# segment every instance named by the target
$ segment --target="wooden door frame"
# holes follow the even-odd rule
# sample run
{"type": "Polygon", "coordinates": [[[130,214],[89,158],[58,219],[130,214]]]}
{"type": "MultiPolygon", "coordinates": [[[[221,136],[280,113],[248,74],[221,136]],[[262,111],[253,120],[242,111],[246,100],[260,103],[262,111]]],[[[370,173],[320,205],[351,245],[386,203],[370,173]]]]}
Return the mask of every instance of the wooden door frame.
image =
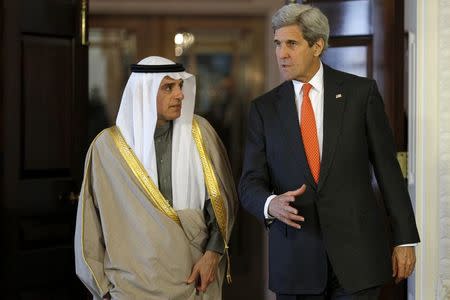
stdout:
{"type": "MultiPolygon", "coordinates": [[[[0,118],[2,126],[0,134],[1,154],[0,158],[1,188],[0,214],[1,234],[3,242],[1,263],[2,285],[5,299],[18,299],[20,294],[25,297],[41,296],[48,291],[54,295],[57,291],[64,290],[68,291],[69,287],[79,289],[75,273],[61,267],[58,272],[62,269],[65,277],[70,278],[65,286],[59,286],[46,290],[50,281],[54,282],[63,278],[52,277],[33,263],[28,264],[22,268],[18,266],[25,260],[19,260],[20,255],[26,256],[32,263],[36,253],[44,253],[45,260],[34,260],[38,263],[51,265],[49,257],[55,259],[55,254],[62,249],[66,258],[71,256],[70,243],[73,239],[73,232],[64,235],[64,241],[56,246],[48,245],[47,232],[41,227],[31,234],[31,240],[37,244],[32,250],[20,244],[24,233],[19,220],[37,216],[38,221],[50,222],[48,215],[59,217],[70,213],[58,206],[63,199],[26,190],[30,181],[35,180],[39,185],[41,178],[25,178],[23,170],[23,160],[24,110],[22,106],[24,101],[23,67],[24,51],[23,35],[34,35],[40,37],[54,37],[66,39],[66,45],[70,52],[68,61],[74,66],[70,69],[81,76],[70,81],[70,86],[74,86],[69,109],[72,114],[83,113],[86,98],[83,91],[88,89],[83,86],[87,64],[86,56],[78,50],[80,46],[80,29],[78,16],[80,1],[72,2],[71,6],[67,7],[59,1],[57,8],[61,8],[73,18],[65,19],[69,24],[71,35],[37,30],[30,32],[23,30],[23,17],[25,1],[1,0],[0,15],[0,38],[3,46],[0,50],[1,71],[0,78],[0,118]],[[42,290],[38,283],[40,278],[48,278],[42,290]],[[48,210],[36,212],[42,203],[46,203],[48,210]],[[45,274],[41,277],[28,275],[38,272],[45,274]],[[33,203],[33,208],[28,207],[24,202],[33,203]],[[24,191],[28,192],[27,197],[23,197],[24,191]]],[[[84,157],[87,147],[82,133],[74,136],[75,149],[70,151],[72,156],[84,157]]],[[[71,156],[69,165],[72,177],[76,182],[81,180],[83,168],[82,158],[78,164],[71,156]]],[[[80,115],[76,119],[72,119],[71,126],[81,131],[86,122],[80,115]]],[[[53,182],[62,179],[44,174],[43,178],[53,180],[48,185],[49,195],[57,190],[53,182]]],[[[74,266],[74,262],[70,258],[64,260],[64,265],[55,260],[54,266],[74,266]]],[[[63,219],[64,225],[73,222],[72,217],[63,219]]],[[[48,12],[52,9],[45,6],[42,11],[48,12]]],[[[49,21],[51,28],[59,28],[49,21]]],[[[43,111],[33,111],[37,115],[43,111]]],[[[36,145],[40,146],[38,136],[36,145]]],[[[35,77],[34,83],[41,78],[35,77]]],[[[55,228],[60,223],[54,222],[55,228]]],[[[59,64],[54,69],[58,70],[59,64]]],[[[32,14],[33,10],[27,10],[32,14]]]]}
{"type": "Polygon", "coordinates": [[[407,143],[407,128],[405,127],[404,90],[404,61],[405,57],[404,34],[404,1],[380,0],[371,0],[373,3],[373,11],[382,11],[373,15],[380,16],[382,19],[376,18],[373,21],[373,27],[385,28],[385,31],[374,31],[373,41],[374,49],[374,77],[377,81],[384,100],[386,113],[393,131],[397,151],[406,151],[407,143]]]}

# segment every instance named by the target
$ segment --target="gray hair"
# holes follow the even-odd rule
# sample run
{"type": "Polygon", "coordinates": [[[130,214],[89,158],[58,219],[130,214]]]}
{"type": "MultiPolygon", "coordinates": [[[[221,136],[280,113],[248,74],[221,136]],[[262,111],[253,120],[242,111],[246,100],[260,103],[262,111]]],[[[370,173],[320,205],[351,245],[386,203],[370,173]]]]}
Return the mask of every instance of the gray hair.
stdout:
{"type": "Polygon", "coordinates": [[[304,38],[308,43],[311,48],[321,37],[324,42],[324,48],[322,52],[328,47],[329,29],[329,25],[327,17],[317,8],[309,5],[297,4],[290,4],[282,7],[272,16],[272,27],[274,31],[282,27],[293,25],[298,25],[302,33],[304,38]]]}

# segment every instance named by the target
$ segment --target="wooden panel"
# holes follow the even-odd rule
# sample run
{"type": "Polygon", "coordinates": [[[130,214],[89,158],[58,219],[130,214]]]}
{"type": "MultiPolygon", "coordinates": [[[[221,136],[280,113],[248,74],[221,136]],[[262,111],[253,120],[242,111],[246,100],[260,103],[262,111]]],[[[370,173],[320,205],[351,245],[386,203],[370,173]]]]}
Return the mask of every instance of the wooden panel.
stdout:
{"type": "MultiPolygon", "coordinates": [[[[29,293],[38,295],[47,296],[47,298],[40,298],[41,299],[81,299],[73,295],[67,295],[65,292],[58,297],[53,298],[54,294],[53,290],[63,286],[67,291],[73,290],[73,285],[77,282],[76,280],[73,248],[69,247],[49,248],[30,251],[21,251],[18,256],[18,263],[17,268],[27,272],[22,272],[19,284],[21,292],[24,296],[29,293]],[[48,278],[53,278],[52,283],[47,280],[48,278]]],[[[27,298],[30,299],[39,299],[39,298],[27,298]]]]}
{"type": "Polygon", "coordinates": [[[330,36],[343,36],[368,35],[372,33],[371,15],[370,6],[370,0],[339,1],[331,0],[325,0],[319,1],[316,0],[312,1],[306,1],[310,4],[317,7],[327,16],[330,21],[330,36]]]}
{"type": "Polygon", "coordinates": [[[406,117],[407,111],[403,105],[404,101],[404,76],[403,78],[405,48],[404,47],[404,1],[378,0],[372,0],[373,4],[374,18],[374,28],[377,28],[373,35],[374,55],[374,77],[377,81],[382,96],[384,100],[386,112],[391,126],[393,130],[397,151],[406,151],[407,146],[406,139],[407,138],[406,117]]]}
{"type": "Polygon", "coordinates": [[[22,7],[21,5],[22,13],[22,32],[32,33],[47,34],[63,36],[72,36],[75,31],[75,27],[77,14],[75,14],[75,5],[73,0],[22,0],[22,7]],[[51,12],[52,16],[48,16],[51,12]]]}
{"type": "Polygon", "coordinates": [[[22,63],[23,73],[23,83],[22,96],[23,108],[22,135],[23,139],[22,158],[22,169],[25,176],[32,176],[32,172],[41,171],[41,176],[46,174],[52,176],[67,173],[70,166],[71,146],[71,105],[73,101],[73,78],[72,45],[71,39],[58,39],[25,35],[23,39],[23,59],[22,63]]]}
{"type": "Polygon", "coordinates": [[[87,64],[87,47],[81,46],[79,35],[79,0],[13,0],[0,2],[3,19],[1,56],[2,82],[2,118],[2,140],[4,160],[2,167],[2,194],[0,198],[2,233],[2,255],[0,265],[2,284],[2,299],[54,299],[69,300],[82,299],[86,294],[75,274],[73,252],[73,228],[76,206],[66,195],[78,191],[86,148],[87,64]]]}
{"type": "Polygon", "coordinates": [[[61,246],[70,246],[73,239],[73,228],[72,224],[68,223],[67,219],[75,216],[64,215],[60,214],[61,215],[33,216],[19,219],[19,249],[24,250],[30,250],[61,246]]]}
{"type": "MultiPolygon", "coordinates": [[[[4,46],[3,45],[5,37],[4,36],[4,9],[3,0],[0,0],[0,40],[2,44],[0,48],[0,58],[3,58],[3,52],[4,46]]],[[[3,104],[4,91],[3,87],[4,81],[3,76],[4,73],[2,69],[0,69],[0,124],[4,124],[3,114],[4,110],[4,102],[3,104]]],[[[4,157],[4,143],[3,130],[0,130],[0,179],[3,183],[4,157]]],[[[0,194],[3,195],[3,185],[0,188],[0,194]]]]}

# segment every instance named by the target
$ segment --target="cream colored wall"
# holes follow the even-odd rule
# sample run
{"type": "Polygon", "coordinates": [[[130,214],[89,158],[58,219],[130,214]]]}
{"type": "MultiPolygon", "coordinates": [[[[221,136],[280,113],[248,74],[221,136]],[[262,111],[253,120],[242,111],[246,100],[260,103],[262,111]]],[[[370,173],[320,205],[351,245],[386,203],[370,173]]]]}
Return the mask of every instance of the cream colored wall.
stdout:
{"type": "Polygon", "coordinates": [[[450,1],[446,0],[441,0],[439,7],[439,55],[440,59],[439,66],[439,137],[439,227],[439,239],[440,243],[439,252],[439,262],[438,297],[445,299],[450,299],[450,49],[450,1]]]}
{"type": "Polygon", "coordinates": [[[439,45],[439,66],[438,70],[439,78],[439,126],[439,160],[438,164],[439,182],[439,208],[438,212],[439,228],[439,260],[437,290],[438,298],[443,299],[450,299],[450,1],[446,0],[440,0],[438,9],[439,15],[438,19],[439,45]]]}
{"type": "Polygon", "coordinates": [[[413,93],[418,96],[410,98],[410,106],[416,108],[414,114],[410,115],[408,128],[416,130],[412,132],[410,150],[414,150],[411,159],[409,177],[411,193],[415,201],[416,216],[422,241],[417,247],[417,260],[416,273],[409,291],[409,299],[450,299],[450,141],[450,44],[450,2],[446,0],[405,0],[406,12],[416,13],[415,17],[410,18],[406,28],[415,34],[416,48],[417,56],[415,61],[417,68],[416,77],[410,83],[413,93]]]}

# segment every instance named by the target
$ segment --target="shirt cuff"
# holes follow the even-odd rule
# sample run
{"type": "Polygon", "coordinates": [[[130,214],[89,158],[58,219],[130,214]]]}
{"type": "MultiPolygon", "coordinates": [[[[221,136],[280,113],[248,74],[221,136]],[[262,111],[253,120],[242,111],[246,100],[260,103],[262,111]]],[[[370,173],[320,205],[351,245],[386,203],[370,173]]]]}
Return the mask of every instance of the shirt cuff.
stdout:
{"type": "Polygon", "coordinates": [[[225,247],[224,241],[221,235],[220,231],[213,231],[211,232],[210,233],[210,237],[207,243],[205,250],[208,250],[213,251],[223,256],[225,247]]]}
{"type": "Polygon", "coordinates": [[[395,246],[396,247],[403,247],[412,246],[416,246],[419,244],[417,243],[410,243],[408,244],[403,244],[395,246]]]}
{"type": "Polygon", "coordinates": [[[269,196],[266,200],[264,207],[264,215],[265,219],[269,219],[270,220],[275,219],[274,217],[270,215],[268,211],[269,205],[272,199],[276,197],[278,195],[273,195],[269,196]]]}

